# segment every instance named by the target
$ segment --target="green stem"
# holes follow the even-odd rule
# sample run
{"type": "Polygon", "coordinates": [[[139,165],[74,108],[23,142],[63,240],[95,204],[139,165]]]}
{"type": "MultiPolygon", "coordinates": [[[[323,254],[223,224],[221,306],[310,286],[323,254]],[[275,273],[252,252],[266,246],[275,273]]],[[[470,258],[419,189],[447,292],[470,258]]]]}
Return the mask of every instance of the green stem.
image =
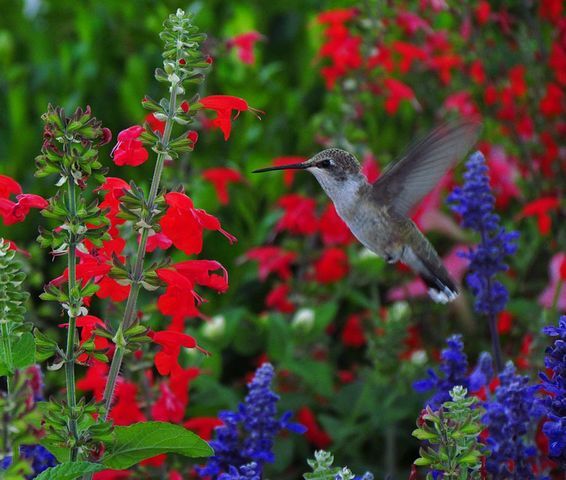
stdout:
{"type": "Polygon", "coordinates": [[[2,320],[1,327],[3,349],[8,371],[6,378],[5,409],[2,418],[2,423],[3,451],[5,455],[9,455],[11,447],[10,445],[9,428],[11,421],[11,417],[10,413],[11,409],[11,382],[10,373],[13,369],[11,347],[7,322],[6,320],[2,320]]]}
{"type": "MultiPolygon", "coordinates": [[[[137,300],[143,278],[143,269],[149,232],[149,228],[143,228],[137,251],[136,261],[131,276],[131,288],[128,296],[124,313],[119,329],[122,333],[128,330],[134,323],[137,309],[137,300]]],[[[103,420],[106,420],[110,412],[115,387],[125,352],[126,346],[123,342],[118,343],[112,360],[103,398],[105,409],[103,420]]],[[[167,154],[160,151],[157,158],[147,203],[147,211],[144,223],[148,225],[152,224],[155,206],[155,202],[159,188],[165,160],[167,154]]],[[[173,117],[177,108],[176,102],[177,98],[177,85],[172,85],[169,103],[169,109],[163,136],[162,143],[166,152],[170,138],[173,125],[173,117]]]]}
{"type": "MultiPolygon", "coordinates": [[[[78,447],[76,444],[78,440],[77,424],[75,415],[76,411],[75,372],[75,356],[76,318],[80,306],[78,303],[81,301],[75,297],[76,281],[76,264],[77,260],[76,253],[76,236],[72,231],[69,235],[68,269],[69,323],[67,333],[67,337],[65,361],[66,391],[67,389],[67,403],[70,411],[69,426],[69,430],[75,441],[71,450],[70,461],[76,461],[78,456],[78,447]]],[[[69,217],[70,224],[74,226],[74,222],[76,214],[76,197],[74,180],[70,175],[67,182],[68,188],[68,206],[70,218],[69,217]]]]}

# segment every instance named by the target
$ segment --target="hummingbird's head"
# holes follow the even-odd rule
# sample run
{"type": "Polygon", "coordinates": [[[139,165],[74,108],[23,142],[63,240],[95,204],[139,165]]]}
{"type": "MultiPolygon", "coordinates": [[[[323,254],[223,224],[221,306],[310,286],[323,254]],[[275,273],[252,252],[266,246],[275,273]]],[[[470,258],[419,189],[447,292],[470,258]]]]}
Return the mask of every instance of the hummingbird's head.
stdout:
{"type": "Polygon", "coordinates": [[[357,159],[351,154],[343,150],[335,148],[331,148],[320,152],[304,162],[294,164],[263,168],[254,171],[253,173],[257,173],[277,170],[296,169],[302,169],[310,171],[316,178],[328,195],[332,198],[334,193],[339,190],[343,190],[346,185],[351,184],[358,184],[366,178],[361,173],[361,168],[357,159]]]}

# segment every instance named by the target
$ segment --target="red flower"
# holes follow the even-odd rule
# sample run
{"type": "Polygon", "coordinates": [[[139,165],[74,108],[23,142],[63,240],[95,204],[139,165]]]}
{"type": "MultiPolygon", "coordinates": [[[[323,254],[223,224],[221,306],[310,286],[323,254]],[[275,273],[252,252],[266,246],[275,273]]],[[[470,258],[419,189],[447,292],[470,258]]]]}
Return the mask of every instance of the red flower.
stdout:
{"type": "Polygon", "coordinates": [[[150,112],[147,116],[146,114],[145,120],[149,126],[151,130],[155,132],[159,132],[162,136],[163,135],[165,128],[166,122],[160,120],[156,118],[155,114],[151,113],[150,112]]]}
{"type": "Polygon", "coordinates": [[[320,219],[320,232],[323,242],[326,246],[345,245],[352,242],[354,238],[349,228],[338,215],[333,203],[328,203],[326,208],[320,219]]]}
{"type": "Polygon", "coordinates": [[[539,232],[543,235],[546,235],[550,232],[552,224],[552,220],[549,214],[550,211],[558,209],[560,205],[560,200],[556,197],[544,197],[528,203],[521,211],[520,216],[523,217],[536,216],[537,218],[539,232]]]}
{"type": "Polygon", "coordinates": [[[556,300],[556,309],[561,312],[566,312],[566,252],[558,252],[552,258],[549,267],[549,282],[538,298],[538,302],[547,309],[552,309],[556,300]],[[559,296],[555,298],[557,294],[559,296]]]}
{"type": "Polygon", "coordinates": [[[154,358],[154,362],[158,372],[162,375],[167,375],[177,371],[181,368],[177,361],[182,347],[187,348],[195,348],[204,353],[208,353],[198,346],[194,338],[188,335],[177,332],[167,331],[159,331],[157,332],[151,332],[150,336],[154,342],[161,346],[162,350],[157,353],[154,358]]]}
{"type": "Polygon", "coordinates": [[[440,55],[432,58],[429,62],[430,67],[438,72],[439,77],[441,81],[444,85],[448,85],[450,83],[452,70],[461,68],[462,64],[462,59],[458,55],[447,53],[449,54],[440,55]]]}
{"type": "MultiPolygon", "coordinates": [[[[91,339],[97,326],[105,327],[104,321],[97,317],[92,315],[86,315],[77,318],[76,325],[80,330],[80,345],[91,339]]],[[[95,349],[102,350],[106,349],[110,346],[110,342],[105,337],[94,337],[95,349]]],[[[88,359],[88,353],[83,353],[77,357],[77,361],[81,363],[87,363],[88,359]]],[[[61,327],[68,327],[68,323],[58,325],[61,327]]]]}
{"type": "Polygon", "coordinates": [[[235,169],[224,167],[219,167],[217,168],[211,168],[203,171],[202,176],[203,179],[212,183],[215,189],[219,202],[223,205],[227,205],[229,201],[228,190],[227,188],[229,183],[241,182],[242,178],[241,174],[235,169]]]}
{"type": "Polygon", "coordinates": [[[524,65],[516,65],[510,69],[508,75],[511,86],[511,90],[514,96],[518,98],[522,97],[526,94],[527,90],[527,86],[525,78],[525,73],[526,69],[524,65]]]}
{"type": "MultiPolygon", "coordinates": [[[[280,166],[292,164],[300,163],[306,160],[306,157],[294,156],[284,156],[282,157],[278,157],[273,159],[272,164],[274,166],[280,166]]],[[[288,169],[283,171],[283,178],[284,184],[288,189],[292,184],[295,176],[297,172],[297,170],[288,169]]]]}
{"type": "Polygon", "coordinates": [[[225,140],[229,138],[231,130],[231,121],[237,118],[240,112],[249,110],[255,113],[259,119],[259,114],[264,112],[251,108],[245,100],[234,96],[220,95],[212,95],[200,99],[199,102],[205,109],[213,110],[217,113],[217,117],[212,122],[212,126],[218,128],[223,132],[225,140]],[[232,112],[236,110],[236,115],[232,118],[232,112]]]}
{"type": "Polygon", "coordinates": [[[315,264],[315,279],[321,283],[330,283],[338,281],[345,277],[349,270],[348,261],[347,256],[344,251],[338,248],[332,247],[325,250],[320,258],[315,264]]]}
{"type": "Polygon", "coordinates": [[[185,318],[196,317],[200,314],[196,306],[202,302],[201,298],[194,290],[194,284],[188,279],[177,271],[169,269],[158,269],[156,272],[159,278],[167,284],[165,293],[159,297],[157,305],[160,312],[164,315],[172,316],[175,326],[182,326],[182,322],[185,318]]]}
{"type": "Polygon", "coordinates": [[[244,63],[250,65],[255,63],[254,47],[257,41],[264,39],[263,35],[255,31],[240,34],[228,39],[226,43],[228,48],[235,48],[239,59],[244,63]]]}
{"type": "Polygon", "coordinates": [[[20,184],[10,177],[4,175],[0,175],[0,198],[9,198],[13,194],[17,196],[18,195],[23,193],[20,184]]]}
{"type": "Polygon", "coordinates": [[[117,142],[111,154],[116,165],[121,166],[127,165],[132,166],[138,166],[142,164],[147,160],[149,155],[139,138],[141,134],[145,131],[144,127],[136,125],[118,133],[117,142]]]}
{"type": "Polygon", "coordinates": [[[473,61],[470,67],[469,71],[470,75],[476,84],[480,85],[484,84],[486,80],[486,76],[484,66],[480,59],[473,61]]]}
{"type": "Polygon", "coordinates": [[[285,210],[284,214],[276,226],[276,231],[282,231],[286,230],[293,234],[302,235],[308,235],[316,232],[318,228],[318,221],[315,214],[316,203],[314,199],[307,198],[299,194],[289,194],[279,198],[278,205],[285,210]]]}
{"type": "Polygon", "coordinates": [[[264,281],[270,273],[275,273],[283,280],[287,280],[291,275],[290,265],[297,257],[296,253],[286,251],[279,247],[275,246],[265,246],[253,248],[247,252],[246,256],[248,259],[255,260],[259,263],[259,278],[264,281]]]}
{"type": "Polygon", "coordinates": [[[342,342],[345,346],[356,347],[360,347],[365,345],[366,341],[364,332],[362,327],[361,320],[360,316],[353,314],[348,317],[345,324],[341,334],[341,338],[342,342]]]}
{"type": "Polygon", "coordinates": [[[221,228],[221,225],[217,218],[200,209],[196,209],[191,199],[183,193],[172,192],[165,195],[166,202],[169,207],[160,221],[162,232],[172,241],[175,246],[188,255],[197,254],[201,252],[203,243],[202,235],[204,230],[214,230],[218,231],[227,238],[232,243],[236,241],[236,238],[221,228]]]}
{"type": "Polygon", "coordinates": [[[112,237],[116,237],[118,233],[117,227],[125,222],[125,219],[119,218],[118,215],[120,211],[120,199],[124,194],[126,190],[130,190],[129,184],[120,178],[112,177],[107,177],[105,182],[96,190],[106,192],[102,201],[99,206],[101,210],[108,210],[105,215],[110,221],[110,227],[109,232],[112,237]]]}
{"type": "Polygon", "coordinates": [[[228,274],[225,268],[219,262],[212,260],[188,260],[171,265],[171,267],[195,284],[213,289],[221,293],[225,292],[228,288],[228,274]],[[221,274],[215,274],[210,272],[220,270],[221,274]]]}
{"type": "Polygon", "coordinates": [[[343,9],[334,9],[323,12],[317,15],[317,21],[321,24],[341,24],[352,19],[357,15],[358,11],[356,8],[345,8],[343,9]]]}
{"type": "Polygon", "coordinates": [[[100,361],[94,360],[92,364],[88,368],[84,377],[77,381],[76,387],[82,391],[92,391],[94,397],[97,401],[101,401],[103,397],[103,393],[106,385],[106,380],[109,369],[109,365],[100,361]]]}
{"type": "Polygon", "coordinates": [[[189,420],[184,423],[184,427],[192,431],[198,435],[198,436],[207,441],[211,439],[213,430],[218,426],[222,425],[224,423],[216,417],[196,417],[189,420]]]}
{"type": "Polygon", "coordinates": [[[562,89],[556,83],[549,83],[546,87],[546,92],[544,96],[541,100],[539,106],[541,113],[547,117],[552,117],[560,115],[566,109],[565,100],[565,95],[562,89]]]}
{"type": "Polygon", "coordinates": [[[398,54],[400,58],[399,65],[399,69],[401,73],[406,73],[410,70],[413,63],[417,60],[421,60],[421,61],[426,59],[426,52],[419,47],[413,44],[405,42],[399,41],[395,41],[392,45],[392,49],[398,54]]]}
{"type": "Polygon", "coordinates": [[[498,315],[497,324],[497,329],[500,334],[505,334],[510,333],[512,327],[512,323],[513,317],[511,313],[507,311],[503,311],[498,315]]]}
{"type": "Polygon", "coordinates": [[[562,16],[563,12],[563,0],[544,0],[539,3],[539,13],[540,17],[548,20],[553,23],[558,23],[562,16]]]}
{"type": "Polygon", "coordinates": [[[278,311],[282,313],[291,313],[295,311],[295,305],[289,301],[288,296],[290,292],[290,287],[286,284],[279,284],[267,295],[266,300],[266,306],[270,309],[278,311]]]}
{"type": "Polygon", "coordinates": [[[309,442],[319,449],[326,449],[332,442],[332,440],[328,433],[320,427],[313,412],[310,408],[305,406],[300,409],[297,413],[297,421],[305,426],[307,429],[305,436],[309,442]]]}
{"type": "Polygon", "coordinates": [[[138,387],[133,383],[122,379],[118,384],[115,391],[115,402],[110,413],[110,417],[116,425],[125,426],[138,422],[145,421],[146,418],[138,404],[137,399],[138,387]]]}
{"type": "Polygon", "coordinates": [[[385,78],[384,83],[386,100],[385,101],[385,109],[388,114],[392,115],[396,113],[402,100],[410,100],[414,106],[416,103],[416,99],[413,90],[406,84],[398,80],[391,78],[385,78]]]}
{"type": "Polygon", "coordinates": [[[41,196],[33,194],[20,194],[16,196],[17,202],[15,203],[6,198],[0,198],[0,213],[5,225],[10,225],[24,221],[31,208],[45,209],[48,205],[48,202],[41,196]]]}
{"type": "Polygon", "coordinates": [[[161,233],[155,233],[157,234],[150,235],[147,240],[146,249],[147,252],[152,252],[157,249],[161,249],[166,250],[171,247],[172,241],[165,235],[161,233]]]}
{"type": "Polygon", "coordinates": [[[491,10],[491,6],[489,2],[485,0],[481,0],[477,5],[475,9],[475,13],[476,19],[479,25],[483,25],[489,21],[491,10]]]}
{"type": "Polygon", "coordinates": [[[447,110],[455,110],[463,117],[477,116],[478,112],[478,109],[473,100],[470,92],[466,91],[462,91],[456,92],[448,96],[444,102],[443,107],[447,110]]]}
{"type": "Polygon", "coordinates": [[[178,423],[183,420],[188,402],[188,393],[190,380],[198,376],[199,371],[195,368],[184,369],[180,368],[175,368],[171,373],[169,380],[161,383],[159,387],[161,394],[157,401],[153,405],[151,410],[153,420],[178,423]]]}

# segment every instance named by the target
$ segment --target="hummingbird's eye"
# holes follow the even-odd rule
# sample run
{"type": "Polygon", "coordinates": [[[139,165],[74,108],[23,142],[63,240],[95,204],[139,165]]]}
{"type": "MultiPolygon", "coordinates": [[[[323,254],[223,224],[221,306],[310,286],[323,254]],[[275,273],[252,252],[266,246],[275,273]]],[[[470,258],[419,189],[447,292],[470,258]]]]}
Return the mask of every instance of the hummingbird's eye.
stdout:
{"type": "Polygon", "coordinates": [[[316,165],[320,168],[324,168],[323,169],[331,167],[332,163],[330,159],[325,159],[321,161],[316,165]]]}

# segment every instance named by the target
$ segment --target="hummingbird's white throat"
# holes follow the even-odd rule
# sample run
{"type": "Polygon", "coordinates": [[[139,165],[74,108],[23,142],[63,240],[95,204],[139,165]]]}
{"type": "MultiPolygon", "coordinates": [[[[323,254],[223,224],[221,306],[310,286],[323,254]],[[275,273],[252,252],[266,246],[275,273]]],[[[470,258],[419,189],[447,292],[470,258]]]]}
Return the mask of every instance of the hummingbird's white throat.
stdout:
{"type": "Polygon", "coordinates": [[[326,193],[334,203],[338,213],[342,216],[347,214],[359,201],[360,190],[365,186],[369,186],[366,177],[360,173],[337,177],[333,172],[317,168],[309,169],[326,193]]]}

